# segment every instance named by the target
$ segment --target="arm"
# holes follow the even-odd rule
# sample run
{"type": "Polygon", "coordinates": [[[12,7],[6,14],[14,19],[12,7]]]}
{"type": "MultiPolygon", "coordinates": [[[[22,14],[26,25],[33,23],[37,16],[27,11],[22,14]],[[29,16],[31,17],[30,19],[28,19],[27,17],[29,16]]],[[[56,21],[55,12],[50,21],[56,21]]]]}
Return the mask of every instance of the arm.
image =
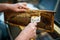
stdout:
{"type": "Polygon", "coordinates": [[[7,10],[8,9],[7,4],[3,4],[5,3],[1,4],[0,2],[0,11],[7,10]]]}
{"type": "Polygon", "coordinates": [[[27,11],[25,10],[29,8],[26,7],[26,3],[19,3],[13,4],[9,4],[5,3],[7,4],[1,3],[0,4],[0,11],[9,10],[16,12],[18,12],[27,11]]]}
{"type": "Polygon", "coordinates": [[[15,40],[29,40],[30,38],[34,38],[36,35],[36,26],[35,28],[36,24],[35,23],[31,23],[27,26],[26,26],[24,30],[17,36],[15,40]]]}

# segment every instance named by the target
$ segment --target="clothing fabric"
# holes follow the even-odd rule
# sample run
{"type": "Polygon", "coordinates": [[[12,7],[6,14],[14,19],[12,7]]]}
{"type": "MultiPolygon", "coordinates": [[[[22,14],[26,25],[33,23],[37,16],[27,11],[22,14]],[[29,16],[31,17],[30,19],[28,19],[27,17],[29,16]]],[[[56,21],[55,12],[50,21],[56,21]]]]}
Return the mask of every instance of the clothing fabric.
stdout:
{"type": "Polygon", "coordinates": [[[6,24],[0,20],[0,40],[9,40],[9,36],[6,24]]]}

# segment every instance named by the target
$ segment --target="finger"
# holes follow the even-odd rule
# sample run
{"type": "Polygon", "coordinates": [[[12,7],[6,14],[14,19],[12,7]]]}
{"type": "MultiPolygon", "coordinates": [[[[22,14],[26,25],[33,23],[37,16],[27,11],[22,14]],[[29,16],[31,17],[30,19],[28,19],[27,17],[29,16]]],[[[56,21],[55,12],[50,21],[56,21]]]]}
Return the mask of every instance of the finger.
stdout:
{"type": "Polygon", "coordinates": [[[36,29],[37,29],[35,25],[37,24],[35,23],[30,23],[27,25],[33,29],[33,30],[36,29]]]}
{"type": "Polygon", "coordinates": [[[33,31],[31,38],[35,39],[36,37],[36,31],[33,31]]]}
{"type": "Polygon", "coordinates": [[[28,7],[21,4],[20,5],[19,7],[21,7],[25,9],[30,9],[28,7]]]}
{"type": "Polygon", "coordinates": [[[37,29],[36,27],[32,26],[31,29],[32,27],[33,31],[37,29]]]}
{"type": "Polygon", "coordinates": [[[35,21],[34,23],[35,27],[37,24],[35,21]]]}
{"type": "Polygon", "coordinates": [[[21,3],[25,6],[27,6],[27,3],[25,2],[21,3]]]}
{"type": "Polygon", "coordinates": [[[31,38],[36,39],[36,33],[32,34],[35,35],[31,38]]]}
{"type": "Polygon", "coordinates": [[[25,12],[27,10],[25,9],[17,9],[14,11],[19,12],[25,12]]]}
{"type": "Polygon", "coordinates": [[[35,27],[37,24],[38,23],[29,23],[29,27],[30,25],[35,27]]]}
{"type": "Polygon", "coordinates": [[[18,3],[16,4],[20,6],[18,7],[22,7],[27,9],[27,5],[26,7],[27,3],[25,2],[21,3],[18,3]]]}

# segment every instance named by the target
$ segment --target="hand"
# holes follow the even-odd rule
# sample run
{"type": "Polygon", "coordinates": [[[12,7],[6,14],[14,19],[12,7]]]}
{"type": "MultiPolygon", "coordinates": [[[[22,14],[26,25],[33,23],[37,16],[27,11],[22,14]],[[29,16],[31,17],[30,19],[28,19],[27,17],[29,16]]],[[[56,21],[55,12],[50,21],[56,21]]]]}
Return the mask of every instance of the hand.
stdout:
{"type": "Polygon", "coordinates": [[[28,39],[32,38],[36,36],[36,26],[35,28],[36,24],[37,23],[29,23],[25,28],[18,36],[15,40],[30,40],[28,39]]]}
{"type": "Polygon", "coordinates": [[[32,38],[36,36],[36,25],[38,24],[34,23],[30,23],[25,27],[24,32],[26,35],[27,36],[29,36],[26,38],[32,38]]]}
{"type": "Polygon", "coordinates": [[[13,11],[18,12],[26,11],[28,8],[27,7],[27,3],[17,3],[15,4],[7,4],[8,9],[13,11]]]}

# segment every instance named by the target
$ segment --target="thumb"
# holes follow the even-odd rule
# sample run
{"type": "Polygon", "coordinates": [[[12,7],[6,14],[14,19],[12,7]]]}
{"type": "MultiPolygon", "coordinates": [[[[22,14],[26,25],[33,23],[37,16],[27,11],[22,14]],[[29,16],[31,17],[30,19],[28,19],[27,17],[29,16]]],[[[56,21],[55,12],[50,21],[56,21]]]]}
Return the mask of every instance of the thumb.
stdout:
{"type": "Polygon", "coordinates": [[[37,24],[35,21],[34,23],[35,27],[37,24]]]}

